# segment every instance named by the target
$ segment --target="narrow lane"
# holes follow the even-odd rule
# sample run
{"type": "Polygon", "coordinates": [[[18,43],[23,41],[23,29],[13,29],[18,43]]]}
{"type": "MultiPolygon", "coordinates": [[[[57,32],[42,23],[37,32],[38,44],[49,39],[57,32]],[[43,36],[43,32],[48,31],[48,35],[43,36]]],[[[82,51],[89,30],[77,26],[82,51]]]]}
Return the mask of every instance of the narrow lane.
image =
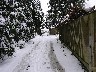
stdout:
{"type": "Polygon", "coordinates": [[[77,58],[73,55],[70,55],[73,53],[69,50],[67,50],[69,49],[65,47],[65,49],[63,46],[56,36],[41,36],[37,37],[33,40],[34,42],[33,46],[32,43],[29,43],[29,44],[28,48],[26,45],[26,49],[30,49],[28,53],[27,51],[27,55],[26,53],[21,59],[22,59],[19,63],[18,61],[18,65],[10,72],[71,72],[69,71],[74,72],[84,72],[84,71],[80,65],[80,63],[77,58]]]}
{"type": "Polygon", "coordinates": [[[18,64],[13,71],[14,72],[65,72],[64,69],[63,67],[62,69],[62,67],[59,63],[57,59],[55,54],[54,53],[52,46],[51,39],[52,38],[44,36],[40,38],[37,44],[35,44],[35,45],[30,52],[23,57],[22,58],[21,62],[19,63],[18,64]]]}

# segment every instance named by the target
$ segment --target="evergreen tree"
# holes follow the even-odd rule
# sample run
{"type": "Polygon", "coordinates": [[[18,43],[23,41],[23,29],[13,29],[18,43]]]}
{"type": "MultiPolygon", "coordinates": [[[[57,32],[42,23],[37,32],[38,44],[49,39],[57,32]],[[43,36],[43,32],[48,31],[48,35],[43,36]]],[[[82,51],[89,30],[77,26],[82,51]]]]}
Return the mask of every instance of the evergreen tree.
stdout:
{"type": "MultiPolygon", "coordinates": [[[[75,11],[83,8],[84,0],[57,0],[53,1],[55,0],[50,0],[49,3],[50,5],[48,6],[52,9],[48,10],[48,14],[47,21],[53,22],[52,23],[51,22],[52,26],[56,26],[61,23],[64,22],[68,14],[70,16],[70,18],[72,13],[77,13],[75,11]]],[[[73,18],[71,18],[71,19],[72,19],[73,18]]]]}
{"type": "Polygon", "coordinates": [[[12,43],[18,43],[18,41],[22,40],[27,41],[34,37],[34,33],[38,32],[36,33],[40,34],[41,33],[40,30],[41,25],[43,21],[43,13],[41,8],[40,1],[38,0],[7,0],[9,1],[5,0],[0,0],[0,57],[3,57],[1,56],[2,54],[5,55],[5,53],[9,54],[7,55],[12,55],[13,52],[11,51],[15,51],[12,49],[14,49],[12,45],[14,44],[12,43]],[[4,48],[5,48],[9,49],[7,51],[7,53],[4,48]]]}

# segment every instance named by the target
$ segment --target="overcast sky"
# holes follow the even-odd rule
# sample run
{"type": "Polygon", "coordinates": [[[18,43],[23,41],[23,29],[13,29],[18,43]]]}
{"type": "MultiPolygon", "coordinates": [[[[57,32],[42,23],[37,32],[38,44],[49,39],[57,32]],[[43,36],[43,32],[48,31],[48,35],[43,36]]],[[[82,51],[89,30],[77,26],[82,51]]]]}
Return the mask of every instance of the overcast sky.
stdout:
{"type": "Polygon", "coordinates": [[[48,4],[49,0],[40,0],[41,2],[41,6],[43,10],[45,16],[47,14],[48,8],[47,2],[48,4]]]}
{"type": "Polygon", "coordinates": [[[86,1],[86,5],[84,6],[88,7],[86,8],[91,7],[95,5],[95,10],[96,8],[96,0],[84,0],[86,1]]]}

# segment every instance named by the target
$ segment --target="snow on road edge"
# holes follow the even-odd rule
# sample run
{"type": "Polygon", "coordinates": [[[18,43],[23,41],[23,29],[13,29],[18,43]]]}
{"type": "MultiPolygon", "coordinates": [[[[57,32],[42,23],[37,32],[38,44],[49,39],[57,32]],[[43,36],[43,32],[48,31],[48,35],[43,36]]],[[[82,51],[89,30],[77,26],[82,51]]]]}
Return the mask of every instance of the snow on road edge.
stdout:
{"type": "Polygon", "coordinates": [[[81,65],[77,58],[73,55],[72,56],[72,52],[66,47],[64,49],[64,47],[59,40],[58,37],[55,36],[51,38],[52,44],[53,42],[54,53],[55,53],[58,60],[62,66],[64,69],[65,67],[65,72],[84,72],[84,69],[82,69],[81,65]],[[52,38],[53,38],[53,39],[52,40],[52,38]]]}

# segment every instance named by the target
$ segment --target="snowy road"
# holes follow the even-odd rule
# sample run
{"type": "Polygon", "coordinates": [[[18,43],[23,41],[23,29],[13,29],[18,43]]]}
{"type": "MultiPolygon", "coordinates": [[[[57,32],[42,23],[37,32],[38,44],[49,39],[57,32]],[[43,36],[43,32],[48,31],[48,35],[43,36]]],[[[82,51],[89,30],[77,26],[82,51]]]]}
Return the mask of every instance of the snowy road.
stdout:
{"type": "Polygon", "coordinates": [[[38,41],[35,45],[30,52],[23,57],[22,58],[21,62],[19,63],[13,71],[14,72],[65,72],[64,69],[63,67],[62,69],[62,67],[59,63],[56,57],[52,48],[53,48],[52,45],[51,41],[50,41],[49,37],[40,37],[42,38],[38,39],[38,41]]]}
{"type": "MultiPolygon", "coordinates": [[[[6,66],[4,65],[0,65],[1,69],[0,67],[0,72],[84,72],[84,71],[79,64],[80,64],[78,60],[73,56],[72,56],[70,51],[65,48],[63,48],[60,42],[56,36],[37,36],[37,37],[31,40],[25,45],[25,48],[20,51],[21,50],[17,50],[16,54],[13,55],[15,55],[15,59],[14,56],[12,60],[11,61],[13,62],[8,62],[10,63],[6,66]],[[6,67],[6,70],[3,69],[6,67]]],[[[4,61],[7,62],[7,61],[8,60],[4,61]]]]}

